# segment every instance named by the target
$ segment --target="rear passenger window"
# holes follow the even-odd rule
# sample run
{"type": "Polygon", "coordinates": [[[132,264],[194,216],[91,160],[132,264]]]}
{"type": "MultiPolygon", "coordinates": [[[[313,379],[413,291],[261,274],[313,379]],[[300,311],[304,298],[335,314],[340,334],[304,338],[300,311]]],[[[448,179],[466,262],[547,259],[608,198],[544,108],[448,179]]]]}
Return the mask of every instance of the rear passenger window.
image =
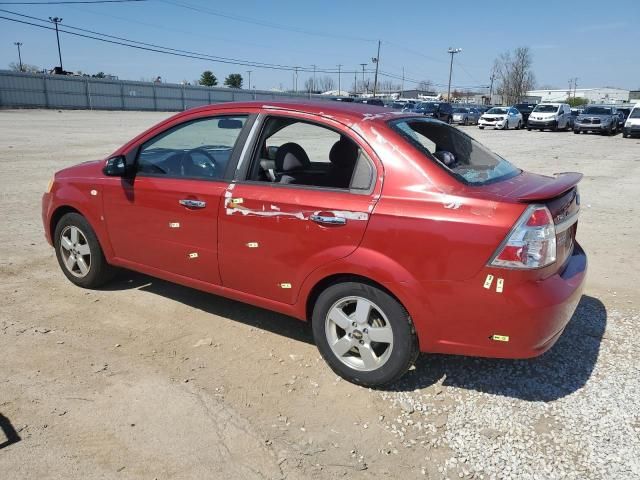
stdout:
{"type": "Polygon", "coordinates": [[[245,115],[235,117],[219,117],[202,119],[182,124],[153,138],[141,147],[137,162],[137,172],[144,175],[163,176],[174,178],[219,179],[223,178],[227,164],[246,120],[245,115]]]}
{"type": "Polygon", "coordinates": [[[353,140],[329,128],[312,123],[284,117],[271,117],[265,122],[256,153],[249,176],[249,180],[289,185],[299,185],[324,188],[360,190],[368,191],[373,183],[374,173],[373,165],[366,155],[353,140]]]}

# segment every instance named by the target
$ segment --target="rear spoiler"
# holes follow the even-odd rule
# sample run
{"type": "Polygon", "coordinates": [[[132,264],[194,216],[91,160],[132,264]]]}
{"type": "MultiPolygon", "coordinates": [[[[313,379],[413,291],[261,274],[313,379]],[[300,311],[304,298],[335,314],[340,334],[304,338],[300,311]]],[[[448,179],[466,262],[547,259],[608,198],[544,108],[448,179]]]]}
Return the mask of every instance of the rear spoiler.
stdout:
{"type": "Polygon", "coordinates": [[[579,183],[583,176],[583,174],[575,172],[556,173],[553,177],[546,177],[538,176],[545,181],[539,183],[526,191],[515,193],[519,202],[531,202],[543,200],[548,200],[557,197],[570,190],[579,183]]]}

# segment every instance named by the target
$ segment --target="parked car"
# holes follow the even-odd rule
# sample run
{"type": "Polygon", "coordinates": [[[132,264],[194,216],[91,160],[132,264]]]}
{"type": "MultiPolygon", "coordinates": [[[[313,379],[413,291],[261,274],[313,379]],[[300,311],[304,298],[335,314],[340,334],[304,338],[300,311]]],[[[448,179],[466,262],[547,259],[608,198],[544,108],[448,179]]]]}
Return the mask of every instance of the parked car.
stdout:
{"type": "Polygon", "coordinates": [[[466,107],[462,107],[455,106],[453,109],[452,123],[456,123],[464,125],[477,125],[480,115],[478,111],[474,108],[466,107]]]}
{"type": "Polygon", "coordinates": [[[416,113],[422,114],[428,117],[437,119],[450,124],[453,120],[453,110],[451,104],[446,102],[422,102],[417,104],[413,111],[416,113]]]}
{"type": "MultiPolygon", "coordinates": [[[[87,162],[56,172],[41,200],[45,236],[54,249],[61,270],[74,285],[95,289],[109,280],[118,266],[289,315],[311,323],[314,338],[323,357],[336,373],[357,384],[373,386],[395,381],[414,363],[419,351],[507,358],[525,358],[540,355],[553,345],[564,330],[580,298],[586,276],[586,256],[575,239],[579,206],[577,186],[582,175],[569,173],[548,177],[521,171],[460,130],[423,116],[352,103],[300,101],[296,102],[253,102],[209,105],[179,113],[135,137],[104,160],[87,162]]],[[[239,348],[251,348],[245,339],[237,338],[239,348]]]]}
{"type": "Polygon", "coordinates": [[[528,119],[527,130],[538,129],[541,131],[548,129],[556,131],[561,130],[569,130],[571,127],[571,109],[569,105],[565,103],[542,103],[535,106],[528,119]]]}
{"type": "Polygon", "coordinates": [[[338,96],[340,97],[333,97],[332,100],[342,102],[354,102],[354,97],[342,96],[338,96]]]}
{"type": "Polygon", "coordinates": [[[591,105],[586,107],[583,112],[576,119],[573,131],[576,135],[582,132],[594,132],[611,135],[615,134],[618,128],[619,118],[615,107],[595,105],[591,105]]]}
{"type": "Polygon", "coordinates": [[[487,127],[506,130],[511,128],[520,129],[523,125],[521,113],[513,107],[493,107],[480,117],[478,125],[481,130],[487,127]]]}
{"type": "Polygon", "coordinates": [[[524,103],[520,103],[513,106],[521,113],[523,121],[523,125],[526,125],[529,117],[536,105],[534,104],[524,103]]]}
{"type": "Polygon", "coordinates": [[[618,128],[620,130],[622,130],[625,123],[631,112],[631,108],[629,107],[621,107],[619,106],[615,108],[617,112],[619,117],[618,128]]]}
{"type": "Polygon", "coordinates": [[[623,137],[625,138],[636,135],[640,135],[640,103],[638,103],[632,109],[624,125],[623,130],[623,137]]]}
{"type": "Polygon", "coordinates": [[[360,103],[369,105],[373,105],[377,106],[384,107],[385,105],[383,100],[378,98],[359,98],[355,100],[356,103],[360,103]]]}

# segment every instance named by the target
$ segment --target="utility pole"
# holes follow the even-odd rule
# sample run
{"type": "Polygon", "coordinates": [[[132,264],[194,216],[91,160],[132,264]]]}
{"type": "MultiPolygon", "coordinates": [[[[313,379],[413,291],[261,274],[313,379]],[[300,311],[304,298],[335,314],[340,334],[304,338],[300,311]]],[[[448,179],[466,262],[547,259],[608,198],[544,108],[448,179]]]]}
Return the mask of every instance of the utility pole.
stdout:
{"type": "Polygon", "coordinates": [[[354,93],[357,97],[358,90],[357,92],[357,67],[354,71],[354,93]]]}
{"type": "Polygon", "coordinates": [[[576,97],[576,90],[578,81],[578,77],[574,77],[574,81],[573,83],[574,89],[573,94],[574,100],[576,97]]]}
{"type": "Polygon", "coordinates": [[[400,96],[398,97],[403,98],[403,95],[405,75],[404,67],[402,67],[402,79],[400,95],[400,96]]]}
{"type": "Polygon", "coordinates": [[[451,87],[452,69],[453,59],[454,55],[461,52],[463,50],[460,48],[453,48],[449,47],[448,52],[451,56],[450,67],[449,77],[448,88],[447,101],[450,102],[450,91],[451,87]]]}
{"type": "Polygon", "coordinates": [[[493,103],[492,102],[493,87],[494,81],[496,77],[495,73],[492,73],[490,77],[490,81],[489,94],[489,104],[493,103]]]}
{"type": "Polygon", "coordinates": [[[379,64],[380,52],[381,41],[379,39],[378,44],[377,55],[374,59],[373,57],[372,60],[375,64],[375,74],[374,79],[373,96],[375,99],[377,88],[378,68],[379,64]]]}
{"type": "Polygon", "coordinates": [[[60,40],[59,37],[58,24],[61,23],[63,19],[58,17],[49,17],[50,21],[55,24],[56,35],[57,39],[57,43],[59,56],[60,68],[61,72],[64,72],[63,68],[61,54],[60,40]]]}
{"type": "Polygon", "coordinates": [[[296,66],[294,68],[294,92],[297,93],[298,91],[297,83],[298,79],[298,71],[300,67],[296,66]]]}
{"type": "Polygon", "coordinates": [[[316,71],[317,65],[313,64],[312,66],[313,68],[312,90],[312,92],[313,94],[316,90],[316,71]]]}
{"type": "Polygon", "coordinates": [[[338,69],[338,95],[342,96],[341,95],[341,70],[342,64],[339,64],[337,65],[338,69]]]}
{"type": "Polygon", "coordinates": [[[248,89],[251,90],[251,76],[252,70],[247,70],[248,78],[248,89]]]}
{"type": "Polygon", "coordinates": [[[23,71],[23,67],[21,58],[21,54],[20,47],[24,44],[20,42],[14,42],[14,45],[16,45],[18,50],[19,64],[19,71],[21,72],[23,71]]]}
{"type": "Polygon", "coordinates": [[[367,91],[365,84],[365,66],[368,64],[364,63],[359,64],[362,66],[362,82],[363,92],[366,93],[367,91]]]}

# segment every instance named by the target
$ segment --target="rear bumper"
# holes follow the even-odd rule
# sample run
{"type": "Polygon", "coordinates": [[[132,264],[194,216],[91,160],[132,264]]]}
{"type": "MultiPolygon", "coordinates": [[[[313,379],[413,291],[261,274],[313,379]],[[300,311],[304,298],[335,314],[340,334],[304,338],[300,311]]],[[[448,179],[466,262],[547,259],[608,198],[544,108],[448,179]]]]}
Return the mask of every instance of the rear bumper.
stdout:
{"type": "Polygon", "coordinates": [[[440,339],[424,348],[430,352],[513,359],[536,357],[551,348],[561,335],[572,316],[582,295],[587,269],[587,257],[581,247],[576,242],[573,253],[563,271],[542,279],[520,282],[511,282],[505,272],[503,292],[496,291],[496,282],[501,273],[493,268],[491,272],[495,278],[490,288],[484,288],[481,278],[459,287],[449,289],[449,295],[455,292],[445,308],[440,309],[438,323],[434,329],[440,339]]]}

